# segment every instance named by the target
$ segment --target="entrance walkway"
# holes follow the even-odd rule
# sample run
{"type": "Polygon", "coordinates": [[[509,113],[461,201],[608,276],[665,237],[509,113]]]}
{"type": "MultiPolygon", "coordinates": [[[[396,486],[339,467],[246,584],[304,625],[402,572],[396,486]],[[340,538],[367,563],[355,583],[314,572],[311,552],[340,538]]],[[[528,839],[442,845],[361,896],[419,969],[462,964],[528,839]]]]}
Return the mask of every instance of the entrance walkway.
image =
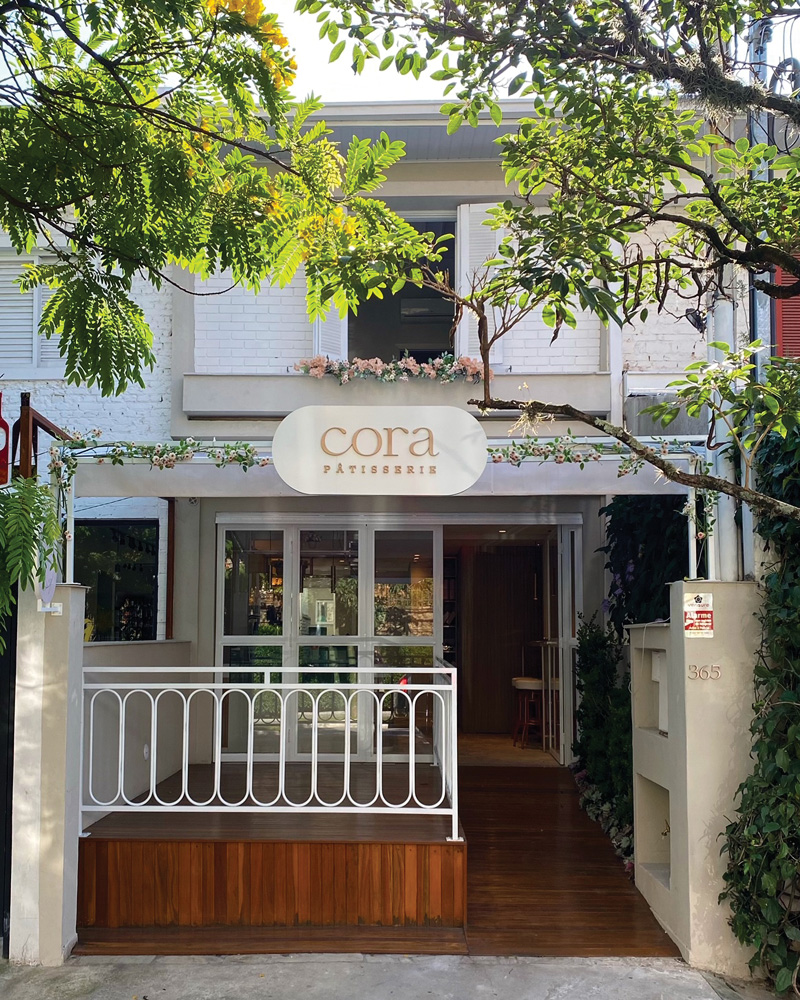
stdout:
{"type": "Polygon", "coordinates": [[[602,830],[579,807],[575,782],[568,769],[557,767],[498,767],[464,766],[460,769],[460,814],[469,850],[467,947],[470,955],[571,956],[676,956],[678,951],[657,923],[648,906],[624,872],[623,867],[602,830]]]}

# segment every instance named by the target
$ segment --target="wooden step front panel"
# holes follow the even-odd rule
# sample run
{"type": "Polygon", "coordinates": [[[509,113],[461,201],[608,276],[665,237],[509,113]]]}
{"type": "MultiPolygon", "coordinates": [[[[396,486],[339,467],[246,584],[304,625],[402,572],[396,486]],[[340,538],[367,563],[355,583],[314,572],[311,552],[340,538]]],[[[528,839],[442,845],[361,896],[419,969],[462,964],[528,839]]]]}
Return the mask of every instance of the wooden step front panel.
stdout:
{"type": "Polygon", "coordinates": [[[466,923],[466,844],[378,844],[125,840],[85,838],[80,841],[77,925],[82,928],[242,926],[247,927],[323,927],[340,925],[465,927],[466,923]]]}

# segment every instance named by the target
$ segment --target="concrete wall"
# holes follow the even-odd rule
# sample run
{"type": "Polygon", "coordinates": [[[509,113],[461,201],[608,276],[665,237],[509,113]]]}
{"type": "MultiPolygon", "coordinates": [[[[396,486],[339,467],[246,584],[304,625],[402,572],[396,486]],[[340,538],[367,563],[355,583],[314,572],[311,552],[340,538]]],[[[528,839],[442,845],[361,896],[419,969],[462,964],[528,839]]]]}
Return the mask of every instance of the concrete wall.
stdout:
{"type": "Polygon", "coordinates": [[[84,594],[83,587],[58,585],[52,603],[61,604],[63,612],[59,617],[38,610],[36,597],[30,589],[19,594],[15,728],[15,775],[12,812],[12,845],[10,959],[18,963],[60,965],[75,943],[79,817],[81,655],[83,642],[84,594]]]}
{"type": "MultiPolygon", "coordinates": [[[[156,762],[155,783],[159,782],[180,769],[183,757],[183,724],[185,708],[183,700],[177,693],[139,692],[119,692],[124,702],[124,734],[123,793],[130,801],[150,790],[152,761],[156,762]],[[153,727],[154,706],[156,715],[155,731],[153,727]]],[[[103,692],[95,696],[89,691],[86,698],[86,718],[84,730],[84,804],[90,804],[90,791],[99,802],[111,802],[116,798],[119,787],[119,760],[122,733],[120,700],[111,692],[103,692]],[[94,699],[94,710],[89,710],[94,699]]],[[[114,642],[84,644],[84,668],[122,667],[130,669],[130,673],[107,675],[100,668],[86,676],[91,683],[170,683],[176,680],[174,673],[160,672],[158,668],[190,666],[191,643],[177,641],[120,643],[114,642]]],[[[99,814],[86,812],[83,817],[84,829],[96,820],[99,814]]]]}
{"type": "Polygon", "coordinates": [[[734,810],[736,789],[751,771],[749,726],[753,696],[753,670],[759,638],[756,614],[758,600],[755,583],[699,582],[671,584],[671,623],[630,626],[631,637],[636,884],[689,964],[721,974],[746,977],[749,952],[740,946],[728,925],[729,908],[718,903],[725,866],[719,838],[734,810]],[[714,609],[714,637],[696,637],[683,631],[684,594],[712,594],[714,609]]]}

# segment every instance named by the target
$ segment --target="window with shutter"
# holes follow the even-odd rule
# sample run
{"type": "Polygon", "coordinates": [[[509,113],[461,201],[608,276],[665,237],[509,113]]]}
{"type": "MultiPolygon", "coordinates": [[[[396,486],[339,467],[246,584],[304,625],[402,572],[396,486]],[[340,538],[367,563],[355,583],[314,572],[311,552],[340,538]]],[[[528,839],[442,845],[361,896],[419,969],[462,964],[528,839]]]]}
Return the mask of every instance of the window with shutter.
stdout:
{"type": "MultiPolygon", "coordinates": [[[[38,364],[43,367],[59,366],[63,364],[60,354],[60,338],[55,336],[48,339],[37,334],[38,348],[38,364]]],[[[38,330],[38,320],[54,291],[47,286],[41,286],[36,290],[37,304],[37,320],[36,327],[38,330]]],[[[46,257],[39,257],[40,262],[44,264],[55,263],[56,258],[46,257]]]]}
{"type": "Polygon", "coordinates": [[[19,275],[23,259],[15,256],[0,260],[0,375],[11,369],[31,367],[35,362],[33,332],[35,315],[33,294],[22,294],[19,287],[15,282],[19,275]]]}
{"type": "Polygon", "coordinates": [[[324,320],[317,320],[314,327],[314,354],[326,356],[332,360],[347,359],[348,355],[347,331],[348,317],[340,318],[337,308],[332,307],[324,320]]]}
{"type": "MultiPolygon", "coordinates": [[[[800,296],[789,299],[775,299],[776,355],[800,359],[800,296]]],[[[776,284],[786,286],[794,283],[796,279],[779,268],[776,275],[776,284]]]]}
{"type": "MultiPolygon", "coordinates": [[[[466,204],[460,206],[458,212],[458,265],[459,283],[462,290],[469,288],[474,274],[480,274],[486,261],[497,256],[498,247],[504,235],[502,231],[493,229],[483,223],[489,218],[488,212],[496,204],[466,204]]],[[[457,353],[475,358],[480,358],[477,323],[472,313],[465,311],[459,330],[457,353]]],[[[501,338],[493,347],[490,357],[491,364],[500,364],[503,359],[503,341],[501,338]]],[[[494,317],[489,314],[489,328],[490,336],[494,331],[494,317]]]]}
{"type": "MultiPolygon", "coordinates": [[[[16,281],[24,264],[36,258],[18,256],[11,253],[0,255],[0,375],[7,377],[58,377],[58,370],[63,363],[59,355],[59,343],[57,338],[49,339],[38,336],[38,328],[41,312],[52,293],[49,288],[41,287],[31,292],[21,292],[16,281]]],[[[38,258],[48,262],[50,258],[38,258]]]]}

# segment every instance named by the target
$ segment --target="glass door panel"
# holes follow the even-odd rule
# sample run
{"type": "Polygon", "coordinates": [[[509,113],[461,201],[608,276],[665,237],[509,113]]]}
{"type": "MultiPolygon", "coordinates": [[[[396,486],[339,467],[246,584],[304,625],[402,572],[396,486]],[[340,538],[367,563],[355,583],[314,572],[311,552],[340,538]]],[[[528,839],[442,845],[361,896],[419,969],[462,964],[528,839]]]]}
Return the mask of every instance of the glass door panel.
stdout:
{"type": "Polygon", "coordinates": [[[222,747],[224,752],[242,754],[248,751],[249,698],[253,698],[253,751],[257,754],[275,754],[279,753],[282,711],[279,691],[257,691],[255,685],[282,682],[282,650],[280,646],[230,646],[223,648],[223,682],[252,683],[253,687],[229,693],[225,696],[222,707],[222,747]]]}
{"type": "Polygon", "coordinates": [[[434,636],[434,600],[433,535],[432,531],[377,531],[375,535],[374,632],[375,636],[434,636]]]}
{"type": "Polygon", "coordinates": [[[299,635],[337,636],[358,636],[359,579],[358,574],[358,532],[341,530],[329,531],[312,531],[300,530],[299,635]]]}
{"type": "Polygon", "coordinates": [[[441,772],[434,764],[435,740],[442,730],[438,724],[442,707],[437,697],[429,691],[421,693],[413,689],[416,684],[431,682],[434,670],[434,651],[432,646],[387,645],[374,647],[375,680],[378,684],[379,709],[375,721],[373,752],[377,755],[379,748],[382,756],[382,781],[387,800],[394,805],[401,805],[410,795],[412,777],[417,798],[422,804],[435,804],[441,793],[441,772]],[[413,766],[410,758],[413,749],[413,766]],[[389,690],[381,689],[381,683],[389,690]]]}
{"type": "Polygon", "coordinates": [[[260,531],[236,530],[227,532],[225,538],[223,607],[223,633],[228,636],[279,635],[283,634],[283,589],[284,539],[282,531],[260,531]]]}
{"type": "Polygon", "coordinates": [[[576,736],[575,729],[577,632],[582,607],[582,528],[563,525],[559,529],[560,534],[561,572],[561,618],[560,647],[562,668],[559,705],[560,711],[561,740],[559,750],[560,764],[570,764],[574,758],[572,748],[576,736]]]}
{"type": "Polygon", "coordinates": [[[386,692],[379,691],[381,714],[376,718],[373,745],[376,752],[379,732],[384,755],[409,755],[409,739],[413,735],[415,752],[420,755],[430,755],[432,751],[434,703],[431,693],[419,694],[412,689],[414,684],[431,682],[434,664],[433,646],[399,646],[375,646],[374,658],[376,682],[402,689],[386,692]],[[413,667],[414,672],[406,672],[413,667]],[[423,673],[419,669],[430,671],[423,673]]]}
{"type": "Polygon", "coordinates": [[[560,755],[561,732],[560,691],[561,661],[559,643],[561,615],[560,586],[559,543],[558,536],[554,533],[547,538],[545,545],[545,607],[546,637],[543,654],[544,705],[543,734],[543,748],[558,758],[560,755]]]}
{"type": "Polygon", "coordinates": [[[297,676],[300,684],[330,685],[330,690],[322,689],[302,691],[292,695],[291,709],[287,700],[287,711],[291,711],[296,737],[295,747],[298,756],[310,755],[312,750],[314,706],[316,702],[318,726],[318,754],[343,756],[348,739],[352,755],[358,754],[358,740],[359,696],[350,686],[358,680],[354,671],[358,664],[358,650],[356,646],[299,646],[299,672],[297,676]]]}

